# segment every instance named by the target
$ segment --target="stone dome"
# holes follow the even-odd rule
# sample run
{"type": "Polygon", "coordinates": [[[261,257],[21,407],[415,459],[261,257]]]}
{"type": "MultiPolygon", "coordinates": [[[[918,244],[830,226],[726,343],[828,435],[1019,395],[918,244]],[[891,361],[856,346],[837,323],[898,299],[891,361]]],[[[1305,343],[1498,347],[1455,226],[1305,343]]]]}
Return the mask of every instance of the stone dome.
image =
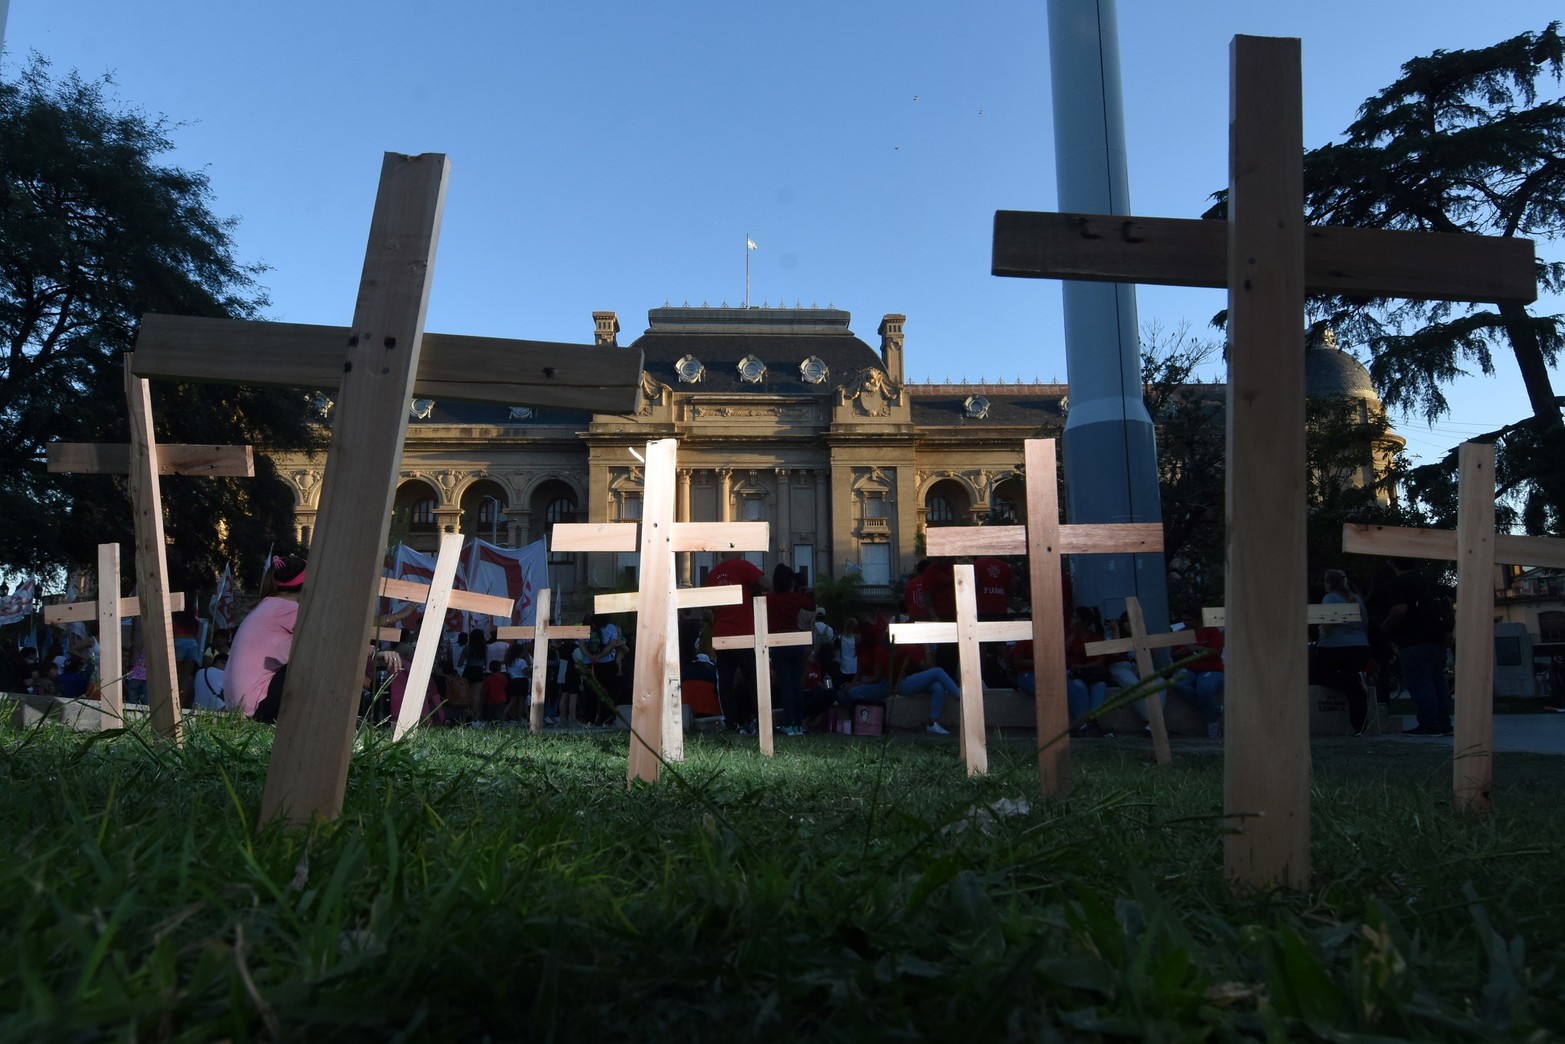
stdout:
{"type": "Polygon", "coordinates": [[[1311,397],[1365,399],[1377,406],[1380,402],[1369,373],[1357,359],[1337,346],[1334,334],[1328,327],[1318,333],[1313,328],[1307,335],[1306,364],[1306,394],[1311,397]]]}

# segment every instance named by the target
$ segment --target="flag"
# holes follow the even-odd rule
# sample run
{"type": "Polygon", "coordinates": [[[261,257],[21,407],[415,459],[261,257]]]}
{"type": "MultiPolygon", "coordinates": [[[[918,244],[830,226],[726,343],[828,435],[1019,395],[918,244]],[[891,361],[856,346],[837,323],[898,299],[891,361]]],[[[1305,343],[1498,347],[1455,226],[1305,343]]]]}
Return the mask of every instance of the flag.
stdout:
{"type": "Polygon", "coordinates": [[[30,578],[19,584],[14,593],[0,599],[0,627],[16,623],[30,616],[33,612],[37,583],[36,578],[30,578]]]}
{"type": "MultiPolygon", "coordinates": [[[[84,584],[84,577],[79,569],[68,577],[65,601],[67,605],[79,601],[81,597],[81,590],[84,584]]],[[[83,621],[74,621],[66,624],[65,631],[71,636],[84,638],[88,636],[86,625],[83,621]]]]}
{"type": "Polygon", "coordinates": [[[233,630],[237,625],[235,609],[234,589],[230,566],[225,562],[225,568],[216,591],[210,602],[209,608],[210,616],[216,628],[226,630],[233,630]]]}
{"type": "Polygon", "coordinates": [[[747,250],[757,250],[758,248],[755,242],[751,239],[747,237],[747,250]]]}
{"type": "Polygon", "coordinates": [[[498,626],[532,626],[536,621],[537,590],[547,585],[547,554],[545,541],[541,539],[519,549],[503,548],[475,538],[465,551],[458,573],[457,587],[471,592],[507,596],[513,601],[511,618],[473,616],[468,626],[480,626],[491,632],[498,626]]]}

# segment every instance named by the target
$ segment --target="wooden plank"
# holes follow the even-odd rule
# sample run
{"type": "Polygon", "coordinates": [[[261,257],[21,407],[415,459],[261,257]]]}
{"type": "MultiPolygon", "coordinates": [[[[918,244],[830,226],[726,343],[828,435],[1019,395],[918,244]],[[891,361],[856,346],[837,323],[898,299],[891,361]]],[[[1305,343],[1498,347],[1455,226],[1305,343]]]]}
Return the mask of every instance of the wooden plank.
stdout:
{"type": "MultiPolygon", "coordinates": [[[[891,630],[897,642],[908,644],[941,644],[954,643],[960,640],[959,626],[957,622],[921,621],[893,624],[891,630]]],[[[988,621],[984,623],[978,639],[983,643],[1008,642],[1032,640],[1033,635],[1033,625],[1031,620],[988,621]]]]}
{"type": "MultiPolygon", "coordinates": [[[[1157,672],[1151,656],[1152,642],[1147,634],[1144,614],[1137,597],[1131,596],[1126,599],[1126,610],[1131,631],[1138,677],[1143,680],[1152,678],[1157,672]]],[[[1171,765],[1172,757],[1163,710],[1163,691],[1158,691],[1146,700],[1149,725],[1152,733],[1155,760],[1161,765],[1171,765]]]]}
{"type": "MultiPolygon", "coordinates": [[[[1362,614],[1358,603],[1334,603],[1330,604],[1309,604],[1306,608],[1306,623],[1312,625],[1362,621],[1362,614]]],[[[1201,621],[1203,627],[1226,627],[1227,612],[1225,607],[1205,607],[1202,611],[1201,621]]]]}
{"type": "MultiPolygon", "coordinates": [[[[774,633],[768,632],[767,641],[767,648],[813,645],[813,632],[799,631],[801,632],[782,632],[774,633]]],[[[714,648],[720,650],[749,649],[755,646],[754,635],[735,635],[731,636],[715,636],[712,640],[714,648]]]]}
{"type": "Polygon", "coordinates": [[[393,742],[400,740],[418,725],[423,716],[425,701],[437,651],[443,638],[443,625],[453,592],[452,586],[459,565],[464,536],[457,532],[444,532],[441,536],[434,570],[424,603],[424,625],[420,629],[394,730],[393,742]]]}
{"type": "Polygon", "coordinates": [[[1133,637],[1119,638],[1087,643],[1083,646],[1087,656],[1111,655],[1133,652],[1139,647],[1144,647],[1149,650],[1159,648],[1171,648],[1195,643],[1194,631],[1186,630],[1156,634],[1143,634],[1140,642],[1134,635],[1134,621],[1131,620],[1133,637]]]}
{"type": "Polygon", "coordinates": [[[769,524],[765,522],[680,522],[676,527],[673,540],[674,552],[706,552],[767,551],[769,524]]]}
{"type": "Polygon", "coordinates": [[[1026,528],[1021,526],[991,526],[965,527],[941,526],[927,528],[925,536],[927,554],[932,557],[979,555],[1015,556],[1027,553],[1026,528]]]}
{"type": "Polygon", "coordinates": [[[1225,869],[1229,877],[1248,886],[1306,888],[1310,881],[1310,763],[1304,606],[1307,602],[1304,422],[1304,274],[1300,48],[1298,40],[1237,36],[1233,41],[1228,272],[1229,298],[1229,370],[1227,420],[1227,609],[1244,625],[1230,628],[1226,645],[1225,813],[1234,832],[1225,837],[1225,869]]]}
{"type": "Polygon", "coordinates": [[[1031,439],[1024,441],[1024,466],[1027,482],[1028,522],[1025,533],[1032,601],[1036,719],[1041,793],[1045,796],[1067,797],[1072,787],[1069,741],[1069,716],[1065,664],[1063,590],[1060,553],[1058,548],[1059,520],[1056,442],[1051,439],[1031,439]]]}
{"type": "Polygon", "coordinates": [[[140,602],[142,640],[149,707],[154,734],[178,746],[182,744],[181,706],[169,604],[167,554],[161,498],[157,447],[153,430],[153,417],[148,383],[132,374],[127,353],[122,370],[127,398],[131,452],[128,482],[132,506],[135,541],[135,568],[140,602]]]}
{"type": "Polygon", "coordinates": [[[101,730],[105,718],[116,727],[123,724],[122,637],[120,606],[122,599],[114,597],[120,587],[120,548],[118,542],[98,545],[98,582],[100,594],[98,606],[100,708],[102,713],[95,719],[97,728],[101,730]]]}
{"type": "MultiPolygon", "coordinates": [[[[515,609],[515,601],[510,597],[458,590],[453,588],[447,594],[447,608],[510,619],[515,609]]],[[[389,577],[382,577],[378,590],[378,596],[398,601],[409,601],[425,604],[431,596],[431,586],[415,581],[389,577]]]]}
{"type": "Polygon", "coordinates": [[[635,523],[557,523],[552,528],[549,549],[553,551],[587,552],[596,551],[610,551],[619,552],[635,550],[637,546],[637,531],[635,523]]]}
{"type": "Polygon", "coordinates": [[[1059,526],[1058,547],[1063,554],[1154,553],[1163,551],[1163,529],[1161,523],[1117,523],[1113,524],[1072,524],[1059,526]]]}
{"type": "Polygon", "coordinates": [[[1459,448],[1458,531],[1461,551],[1456,563],[1459,596],[1456,602],[1454,637],[1457,654],[1455,667],[1453,765],[1454,806],[1461,812],[1487,812],[1492,810],[1494,654],[1493,583],[1495,557],[1495,446],[1467,442],[1459,448]]]}
{"type": "MultiPolygon", "coordinates": [[[[675,605],[680,609],[736,604],[742,600],[742,589],[738,587],[720,586],[713,588],[682,588],[675,591],[675,605]]],[[[638,611],[641,595],[639,591],[601,593],[594,597],[594,612],[607,615],[638,611]]]]}
{"type": "MultiPolygon", "coordinates": [[[[350,336],[330,353],[331,365],[341,371],[340,393],[320,496],[310,573],[300,604],[297,639],[287,677],[262,804],[262,819],[303,824],[316,817],[335,818],[340,811],[356,724],[361,676],[371,630],[373,603],[365,594],[376,591],[416,374],[448,171],[446,157],[436,154],[411,157],[385,156],[350,336]]],[[[267,354],[250,347],[244,357],[255,360],[267,354]]],[[[231,371],[224,371],[222,380],[240,379],[231,371]]]]}
{"type": "MultiPolygon", "coordinates": [[[[643,356],[637,349],[427,333],[410,397],[632,413],[638,404],[643,356]]],[[[150,314],[143,316],[134,357],[139,377],[281,386],[301,386],[334,391],[343,385],[342,361],[352,339],[351,328],[150,314]],[[234,358],[244,359],[244,369],[235,372],[234,358]]]]}
{"type": "MultiPolygon", "coordinates": [[[[666,742],[677,738],[664,736],[669,700],[678,708],[677,692],[670,694],[665,689],[670,674],[669,645],[677,636],[677,611],[673,595],[676,583],[673,571],[672,535],[674,526],[675,470],[677,446],[676,439],[662,439],[646,445],[639,568],[641,597],[638,608],[632,699],[632,733],[626,782],[659,780],[661,755],[665,754],[666,742]]],[[[673,660],[673,678],[678,678],[677,648],[673,660]]],[[[682,727],[676,731],[680,754],[682,750],[682,727]]]]}
{"type": "MultiPolygon", "coordinates": [[[[578,625],[550,625],[547,631],[548,639],[553,640],[572,640],[590,638],[591,627],[578,625]]],[[[537,624],[533,626],[503,626],[496,629],[497,640],[508,641],[525,641],[535,638],[537,633],[537,624]]]]}
{"type": "MultiPolygon", "coordinates": [[[[253,449],[249,446],[221,446],[174,444],[163,444],[158,447],[158,474],[213,477],[254,477],[253,449]]],[[[52,473],[129,474],[131,463],[131,447],[125,444],[50,443],[47,447],[47,470],[52,473]]]]}
{"type": "Polygon", "coordinates": [[[958,639],[960,677],[961,744],[969,777],[987,776],[987,749],[979,641],[979,624],[976,600],[976,584],[973,565],[964,563],[954,567],[953,572],[958,627],[961,633],[958,639]]]}
{"type": "MultiPolygon", "coordinates": [[[[62,624],[74,622],[90,622],[99,618],[97,601],[79,601],[45,606],[43,610],[45,624],[62,624]]],[[[140,616],[140,603],[138,597],[122,596],[118,600],[117,613],[122,619],[140,616]]],[[[185,598],[183,593],[170,593],[168,605],[170,612],[184,610],[185,598]]]]}
{"type": "MultiPolygon", "coordinates": [[[[992,273],[1007,276],[1203,287],[1227,286],[1227,247],[1230,231],[1227,221],[1065,213],[997,211],[994,220],[992,273]]],[[[1390,297],[1526,304],[1536,299],[1535,247],[1531,240],[1336,226],[1311,226],[1304,229],[1304,280],[1308,292],[1342,294],[1357,297],[1390,297]]]]}
{"type": "MultiPolygon", "coordinates": [[[[1459,539],[1456,531],[1384,526],[1348,523],[1343,528],[1343,551],[1350,553],[1453,561],[1459,558],[1459,539]]],[[[1496,534],[1493,539],[1495,560],[1500,563],[1561,569],[1565,567],[1565,538],[1496,534]]]]}

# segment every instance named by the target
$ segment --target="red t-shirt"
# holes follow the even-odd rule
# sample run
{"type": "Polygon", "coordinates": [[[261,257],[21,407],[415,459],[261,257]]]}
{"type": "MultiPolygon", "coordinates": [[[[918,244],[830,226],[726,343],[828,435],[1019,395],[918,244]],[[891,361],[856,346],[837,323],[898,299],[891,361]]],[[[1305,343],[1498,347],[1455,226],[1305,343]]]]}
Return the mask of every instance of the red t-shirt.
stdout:
{"type": "Polygon", "coordinates": [[[798,620],[801,611],[807,611],[813,615],[815,606],[813,597],[806,592],[792,591],[783,593],[772,592],[766,595],[767,613],[767,626],[770,633],[799,631],[798,620]]]}
{"type": "Polygon", "coordinates": [[[1181,659],[1204,649],[1212,654],[1189,665],[1188,669],[1194,672],[1224,672],[1224,663],[1221,657],[1225,641],[1223,629],[1205,626],[1195,632],[1197,645],[1174,650],[1181,659]]]}
{"type": "Polygon", "coordinates": [[[979,614],[993,616],[1005,614],[1008,610],[1012,573],[1011,567],[1001,559],[991,556],[983,556],[974,560],[977,610],[979,614]]]}
{"type": "Polygon", "coordinates": [[[937,619],[945,621],[951,621],[956,619],[955,591],[953,565],[949,560],[932,562],[923,575],[928,578],[930,599],[937,619]]]}
{"type": "Polygon", "coordinates": [[[487,674],[482,684],[482,692],[484,703],[488,705],[499,705],[507,702],[507,687],[509,680],[509,676],[503,672],[487,674]]]}
{"type": "Polygon", "coordinates": [[[910,578],[904,586],[904,603],[909,619],[917,623],[934,619],[933,604],[930,595],[930,572],[933,566],[929,566],[924,572],[910,578]]]}
{"type": "Polygon", "coordinates": [[[759,592],[764,576],[759,567],[742,558],[733,558],[720,563],[711,569],[703,586],[709,587],[731,585],[741,586],[743,590],[741,602],[736,605],[722,605],[713,607],[713,620],[712,633],[713,637],[748,635],[755,633],[752,600],[759,592]]]}

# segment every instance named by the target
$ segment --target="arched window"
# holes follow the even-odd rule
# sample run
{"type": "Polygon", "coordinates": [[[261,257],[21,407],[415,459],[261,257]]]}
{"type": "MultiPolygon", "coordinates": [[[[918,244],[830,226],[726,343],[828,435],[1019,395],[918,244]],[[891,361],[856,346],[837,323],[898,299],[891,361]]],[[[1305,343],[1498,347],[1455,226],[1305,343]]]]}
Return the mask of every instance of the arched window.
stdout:
{"type": "MultiPolygon", "coordinates": [[[[549,501],[545,507],[544,516],[546,530],[552,533],[552,527],[557,523],[571,523],[576,521],[576,502],[569,497],[559,496],[549,501]]],[[[550,550],[548,562],[555,564],[572,562],[572,553],[550,550]]]]}
{"type": "Polygon", "coordinates": [[[933,494],[928,499],[926,505],[926,524],[935,526],[955,524],[957,520],[956,513],[950,502],[943,495],[933,494]]]}
{"type": "Polygon", "coordinates": [[[414,527],[433,527],[436,522],[435,510],[436,502],[433,498],[418,500],[412,507],[410,521],[414,527]]]}

